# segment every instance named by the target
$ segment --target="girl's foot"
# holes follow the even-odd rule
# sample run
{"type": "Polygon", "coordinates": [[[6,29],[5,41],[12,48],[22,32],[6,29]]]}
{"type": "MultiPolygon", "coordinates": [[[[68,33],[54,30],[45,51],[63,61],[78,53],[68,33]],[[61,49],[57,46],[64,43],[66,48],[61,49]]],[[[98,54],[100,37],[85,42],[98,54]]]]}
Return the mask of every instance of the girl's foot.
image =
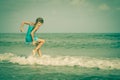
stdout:
{"type": "Polygon", "coordinates": [[[33,50],[32,53],[33,57],[35,54],[35,50],[33,50]]]}
{"type": "Polygon", "coordinates": [[[39,50],[37,50],[39,57],[43,56],[42,55],[41,51],[39,50]]]}

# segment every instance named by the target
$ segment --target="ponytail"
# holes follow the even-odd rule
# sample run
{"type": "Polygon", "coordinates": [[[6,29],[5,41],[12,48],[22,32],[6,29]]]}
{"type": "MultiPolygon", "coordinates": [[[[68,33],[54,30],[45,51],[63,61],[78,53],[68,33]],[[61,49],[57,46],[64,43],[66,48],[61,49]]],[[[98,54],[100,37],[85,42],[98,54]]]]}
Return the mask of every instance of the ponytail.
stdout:
{"type": "Polygon", "coordinates": [[[36,19],[35,25],[39,22],[43,24],[44,22],[43,18],[40,17],[36,19]]]}

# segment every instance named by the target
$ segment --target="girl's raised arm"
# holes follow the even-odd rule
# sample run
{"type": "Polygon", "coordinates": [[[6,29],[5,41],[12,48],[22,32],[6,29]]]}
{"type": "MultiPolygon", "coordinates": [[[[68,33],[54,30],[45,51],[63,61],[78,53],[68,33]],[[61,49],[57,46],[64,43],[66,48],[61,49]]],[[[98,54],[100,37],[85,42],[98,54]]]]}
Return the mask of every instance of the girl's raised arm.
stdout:
{"type": "Polygon", "coordinates": [[[33,22],[25,21],[23,22],[22,22],[20,27],[20,31],[23,32],[25,30],[23,28],[25,24],[28,25],[34,25],[34,23],[33,22]]]}

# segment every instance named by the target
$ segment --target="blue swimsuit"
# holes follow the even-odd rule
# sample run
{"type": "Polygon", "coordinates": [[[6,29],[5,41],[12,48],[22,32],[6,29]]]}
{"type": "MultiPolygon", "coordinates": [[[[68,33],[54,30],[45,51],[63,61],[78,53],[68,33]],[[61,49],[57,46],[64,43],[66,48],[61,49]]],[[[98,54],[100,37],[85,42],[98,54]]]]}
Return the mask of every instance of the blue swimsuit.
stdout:
{"type": "MultiPolygon", "coordinates": [[[[32,42],[32,40],[31,33],[34,27],[31,25],[29,25],[28,29],[25,40],[27,41],[25,42],[32,42]]],[[[34,40],[37,41],[38,41],[38,37],[34,36],[34,40]]]]}

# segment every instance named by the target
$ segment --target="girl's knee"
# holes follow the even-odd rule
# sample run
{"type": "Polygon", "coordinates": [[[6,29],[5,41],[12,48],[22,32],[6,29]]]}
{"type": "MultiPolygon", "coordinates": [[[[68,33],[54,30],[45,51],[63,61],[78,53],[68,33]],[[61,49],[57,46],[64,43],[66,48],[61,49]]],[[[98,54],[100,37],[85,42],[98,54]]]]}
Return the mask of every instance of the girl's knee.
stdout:
{"type": "Polygon", "coordinates": [[[43,43],[45,43],[45,40],[40,41],[43,43]]]}
{"type": "Polygon", "coordinates": [[[45,40],[41,39],[37,40],[42,43],[45,43],[45,40]]]}

